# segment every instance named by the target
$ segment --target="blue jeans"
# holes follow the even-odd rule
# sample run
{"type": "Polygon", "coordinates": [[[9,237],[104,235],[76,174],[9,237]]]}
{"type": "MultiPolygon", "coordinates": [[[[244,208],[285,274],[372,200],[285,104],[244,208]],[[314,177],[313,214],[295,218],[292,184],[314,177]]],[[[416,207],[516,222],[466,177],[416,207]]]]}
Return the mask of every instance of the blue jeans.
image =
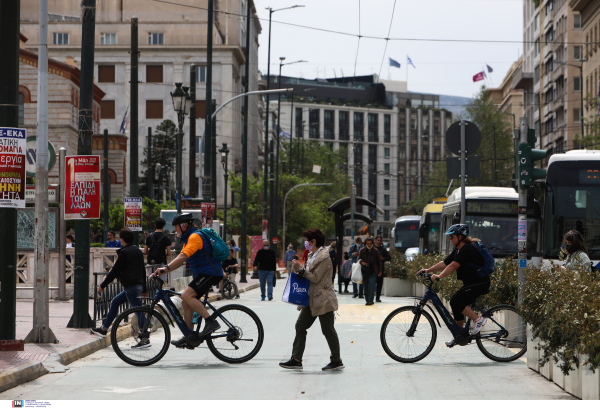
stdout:
{"type": "Polygon", "coordinates": [[[353,293],[354,295],[358,294],[359,296],[363,296],[363,284],[357,284],[353,282],[352,281],[353,289],[353,293]],[[357,285],[358,287],[358,292],[357,289],[357,285]]]}
{"type": "Polygon", "coordinates": [[[376,272],[371,274],[363,274],[363,280],[365,296],[365,301],[368,303],[374,303],[374,298],[376,287],[377,280],[377,276],[376,272]]]}
{"type": "Polygon", "coordinates": [[[271,298],[273,297],[273,287],[274,271],[258,270],[261,293],[261,297],[265,297],[265,282],[267,285],[267,289],[268,297],[271,298]]]}
{"type": "MultiPolygon", "coordinates": [[[[129,302],[130,307],[141,306],[142,304],[141,299],[139,299],[143,289],[142,285],[132,285],[127,287],[113,299],[108,313],[102,325],[103,328],[108,329],[117,315],[119,307],[127,301],[129,302]]],[[[138,316],[138,322],[139,326],[144,325],[143,316],[140,312],[138,316]]]]}

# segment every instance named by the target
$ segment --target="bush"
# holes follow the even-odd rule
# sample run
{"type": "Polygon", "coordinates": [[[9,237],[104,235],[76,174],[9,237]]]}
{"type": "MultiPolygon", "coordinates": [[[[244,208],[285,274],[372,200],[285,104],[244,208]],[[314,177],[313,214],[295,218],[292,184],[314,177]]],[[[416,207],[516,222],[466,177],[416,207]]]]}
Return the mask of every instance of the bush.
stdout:
{"type": "Polygon", "coordinates": [[[103,243],[90,243],[90,247],[99,248],[104,248],[105,246],[105,244],[103,243]]]}

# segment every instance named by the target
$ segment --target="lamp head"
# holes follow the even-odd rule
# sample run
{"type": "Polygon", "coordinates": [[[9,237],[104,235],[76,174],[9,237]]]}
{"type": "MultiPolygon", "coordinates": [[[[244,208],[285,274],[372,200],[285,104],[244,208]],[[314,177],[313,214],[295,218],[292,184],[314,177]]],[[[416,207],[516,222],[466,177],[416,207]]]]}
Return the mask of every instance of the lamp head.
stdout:
{"type": "Polygon", "coordinates": [[[175,112],[179,113],[185,108],[184,104],[185,104],[186,93],[183,91],[182,87],[182,83],[178,82],[176,83],[175,84],[176,88],[175,89],[171,94],[173,105],[175,112]]]}

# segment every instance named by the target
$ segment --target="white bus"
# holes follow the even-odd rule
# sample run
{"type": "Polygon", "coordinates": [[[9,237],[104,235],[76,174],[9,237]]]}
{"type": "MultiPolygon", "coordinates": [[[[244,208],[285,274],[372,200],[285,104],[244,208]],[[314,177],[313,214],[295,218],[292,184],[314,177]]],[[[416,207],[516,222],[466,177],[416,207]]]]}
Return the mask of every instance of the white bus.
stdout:
{"type": "Polygon", "coordinates": [[[403,216],[395,220],[394,228],[392,230],[392,236],[394,244],[394,248],[404,254],[408,248],[419,248],[419,226],[421,218],[420,216],[403,216]]]}

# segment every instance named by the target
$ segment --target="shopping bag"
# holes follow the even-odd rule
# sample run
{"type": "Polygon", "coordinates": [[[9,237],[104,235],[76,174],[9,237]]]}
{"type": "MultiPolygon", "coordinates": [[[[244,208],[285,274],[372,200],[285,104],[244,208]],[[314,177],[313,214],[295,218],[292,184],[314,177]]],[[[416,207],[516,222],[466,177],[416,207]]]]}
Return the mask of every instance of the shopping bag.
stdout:
{"type": "Polygon", "coordinates": [[[295,273],[291,273],[283,293],[282,300],[284,302],[302,306],[308,306],[309,300],[309,291],[310,281],[305,278],[301,278],[295,273]]]}
{"type": "Polygon", "coordinates": [[[362,284],[363,277],[362,276],[362,270],[360,260],[352,265],[352,274],[351,278],[352,282],[360,284],[362,284]]]}

